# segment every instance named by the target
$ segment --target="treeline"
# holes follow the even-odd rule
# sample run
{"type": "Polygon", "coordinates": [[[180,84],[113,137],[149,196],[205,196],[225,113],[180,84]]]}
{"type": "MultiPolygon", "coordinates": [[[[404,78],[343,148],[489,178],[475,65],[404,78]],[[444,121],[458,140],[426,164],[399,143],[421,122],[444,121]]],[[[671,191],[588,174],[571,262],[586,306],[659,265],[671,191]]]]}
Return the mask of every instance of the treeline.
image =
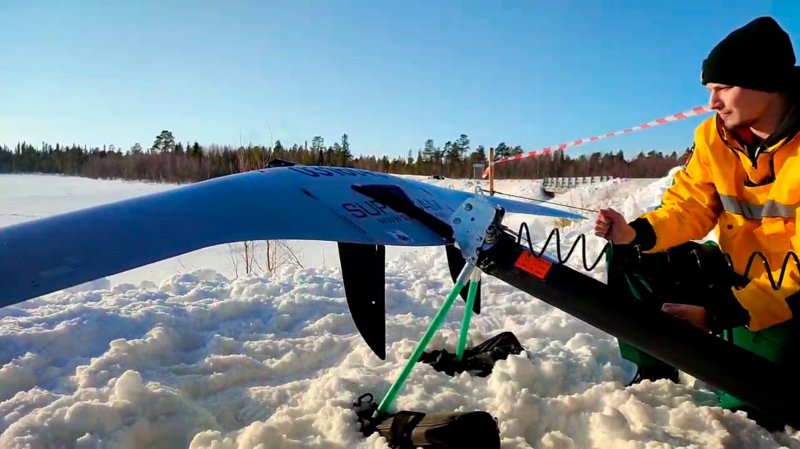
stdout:
{"type": "MultiPolygon", "coordinates": [[[[326,146],[323,139],[317,136],[309,143],[285,147],[279,140],[271,147],[249,145],[237,147],[213,145],[204,146],[196,142],[178,142],[169,130],[164,130],[156,138],[153,144],[147,150],[137,143],[126,151],[112,146],[104,148],[43,143],[38,147],[26,142],[20,142],[12,150],[5,146],[0,148],[0,173],[48,173],[110,179],[144,180],[175,183],[195,182],[265,166],[275,158],[307,165],[344,166],[397,174],[438,175],[455,178],[480,176],[489,152],[482,144],[471,150],[469,136],[462,134],[454,141],[447,141],[443,147],[437,147],[430,138],[416,154],[410,149],[407,157],[352,156],[347,133],[332,145],[326,146]]],[[[590,155],[572,158],[563,151],[496,165],[496,178],[538,178],[554,176],[569,176],[662,177],[672,168],[684,162],[686,152],[665,155],[660,152],[641,153],[633,160],[626,160],[621,152],[590,155]]],[[[510,147],[502,142],[494,148],[497,157],[522,153],[522,146],[510,147]]]]}
{"type": "Polygon", "coordinates": [[[684,163],[689,151],[688,147],[680,153],[675,152],[665,155],[661,152],[651,151],[647,153],[641,152],[631,160],[626,160],[622,151],[615,153],[595,153],[572,159],[560,151],[545,155],[541,155],[531,158],[505,162],[495,165],[495,177],[499,179],[518,178],[525,179],[530,178],[590,176],[608,176],[624,178],[656,178],[665,176],[671,169],[684,163]]]}

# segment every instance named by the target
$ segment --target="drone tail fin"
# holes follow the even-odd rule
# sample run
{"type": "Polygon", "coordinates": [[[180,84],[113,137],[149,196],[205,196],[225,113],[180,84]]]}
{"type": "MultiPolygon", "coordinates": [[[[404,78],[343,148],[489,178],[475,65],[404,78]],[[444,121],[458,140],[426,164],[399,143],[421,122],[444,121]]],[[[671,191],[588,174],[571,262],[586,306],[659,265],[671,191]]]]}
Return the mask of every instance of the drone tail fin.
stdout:
{"type": "Polygon", "coordinates": [[[385,246],[381,245],[338,242],[339,255],[346,297],[350,313],[359,332],[367,344],[377,356],[384,360],[386,356],[385,349],[385,246]]]}

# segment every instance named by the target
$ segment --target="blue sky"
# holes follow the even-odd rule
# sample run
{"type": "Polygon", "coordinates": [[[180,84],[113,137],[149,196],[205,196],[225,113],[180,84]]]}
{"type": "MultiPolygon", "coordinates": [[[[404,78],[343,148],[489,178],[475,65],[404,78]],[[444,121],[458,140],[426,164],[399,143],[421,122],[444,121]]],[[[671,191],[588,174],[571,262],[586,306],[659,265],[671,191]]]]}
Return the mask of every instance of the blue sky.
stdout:
{"type": "MultiPolygon", "coordinates": [[[[791,36],[796,49],[800,47],[800,4],[797,0],[563,1],[383,1],[133,1],[129,2],[0,0],[0,142],[12,147],[19,140],[97,146],[113,144],[126,149],[137,141],[147,148],[162,129],[170,129],[178,140],[214,144],[269,144],[273,138],[288,146],[321,135],[329,146],[347,132],[354,154],[403,155],[421,148],[429,137],[439,146],[465,133],[473,145],[495,146],[500,141],[529,150],[626,128],[707,103],[707,92],[699,83],[700,63],[711,47],[733,29],[760,15],[773,15],[791,36]]],[[[692,130],[703,116],[569,149],[569,154],[622,149],[627,152],[680,150],[691,144],[692,130]]]]}

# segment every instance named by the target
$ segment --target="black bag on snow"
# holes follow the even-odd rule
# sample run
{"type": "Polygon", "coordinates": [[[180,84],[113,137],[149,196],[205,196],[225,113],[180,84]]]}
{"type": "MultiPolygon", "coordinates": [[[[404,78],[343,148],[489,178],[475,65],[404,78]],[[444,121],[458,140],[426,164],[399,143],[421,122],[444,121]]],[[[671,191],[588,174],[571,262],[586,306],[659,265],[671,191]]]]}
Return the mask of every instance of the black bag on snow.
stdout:
{"type": "Polygon", "coordinates": [[[441,349],[423,353],[418,361],[430,364],[436,370],[451,375],[465,371],[480,377],[485,377],[490,374],[497,360],[507,359],[508,355],[521,353],[524,349],[519,341],[512,332],[506,331],[491,338],[476,346],[465,349],[464,356],[461,361],[456,361],[454,354],[441,349]]]}
{"type": "Polygon", "coordinates": [[[375,426],[376,430],[387,440],[392,448],[401,449],[414,449],[418,447],[444,449],[500,449],[499,427],[496,420],[486,411],[477,411],[458,413],[446,413],[428,414],[410,411],[401,411],[375,426]]]}
{"type": "Polygon", "coordinates": [[[496,419],[489,412],[479,411],[428,414],[414,411],[402,411],[372,418],[372,414],[378,407],[372,400],[372,394],[366,393],[354,405],[364,407],[364,398],[369,396],[366,407],[357,413],[362,427],[361,431],[366,436],[376,432],[386,439],[391,449],[500,449],[499,427],[496,419]]]}

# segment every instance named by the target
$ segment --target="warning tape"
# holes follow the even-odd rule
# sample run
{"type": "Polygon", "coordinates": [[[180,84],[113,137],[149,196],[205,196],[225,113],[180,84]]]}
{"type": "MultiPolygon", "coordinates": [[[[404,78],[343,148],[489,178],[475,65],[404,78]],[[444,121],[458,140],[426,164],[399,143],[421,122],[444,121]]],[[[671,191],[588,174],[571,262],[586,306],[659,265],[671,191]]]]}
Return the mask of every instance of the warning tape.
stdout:
{"type": "MultiPolygon", "coordinates": [[[[686,111],[674,114],[664,117],[633,127],[588,138],[580,139],[558,145],[500,158],[493,162],[494,164],[536,157],[536,156],[549,154],[556,151],[607,138],[619,135],[626,134],[676,121],[710,112],[712,110],[707,106],[699,106],[686,111]]],[[[491,165],[484,170],[482,177],[486,179],[491,169],[491,165]]]]}

